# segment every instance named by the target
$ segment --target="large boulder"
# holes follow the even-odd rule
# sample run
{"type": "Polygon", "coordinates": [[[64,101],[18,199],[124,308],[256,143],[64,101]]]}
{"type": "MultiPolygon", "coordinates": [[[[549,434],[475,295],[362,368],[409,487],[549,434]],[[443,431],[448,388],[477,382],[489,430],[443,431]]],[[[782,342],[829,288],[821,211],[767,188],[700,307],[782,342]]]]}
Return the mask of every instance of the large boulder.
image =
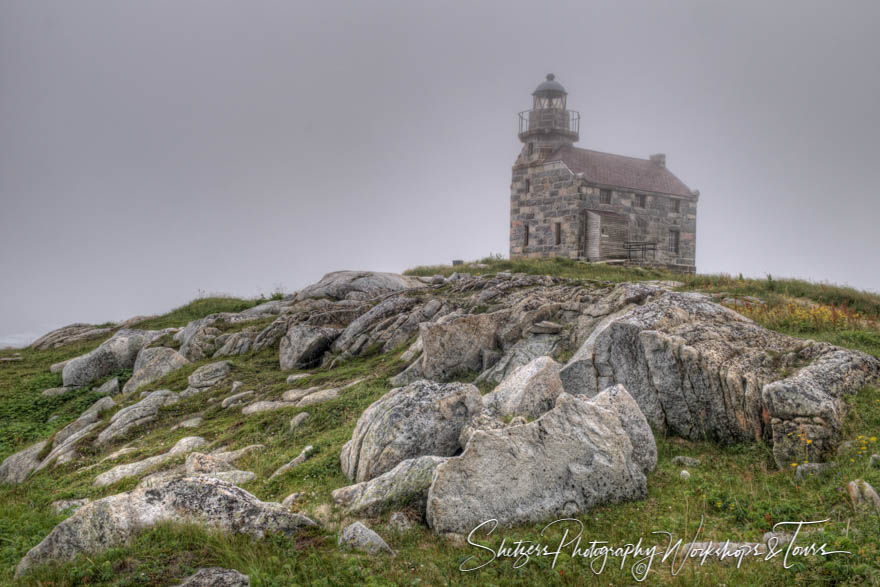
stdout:
{"type": "MultiPolygon", "coordinates": [[[[613,399],[590,401],[563,393],[558,397],[554,408],[533,422],[498,430],[478,431],[473,434],[464,452],[437,467],[428,495],[426,519],[435,532],[468,533],[484,521],[495,519],[503,526],[575,516],[598,505],[644,498],[647,494],[647,482],[643,468],[634,458],[633,442],[613,399]]],[[[653,440],[646,420],[642,419],[638,437],[653,440]]]]}
{"type": "Polygon", "coordinates": [[[325,274],[321,280],[300,290],[296,296],[296,300],[303,300],[311,298],[329,298],[335,300],[367,300],[391,293],[411,288],[420,287],[424,285],[417,279],[397,274],[376,272],[344,271],[339,271],[325,274]]]}
{"type": "Polygon", "coordinates": [[[122,370],[133,368],[137,357],[141,350],[168,332],[164,330],[158,331],[153,331],[130,329],[124,329],[116,332],[113,336],[91,352],[73,359],[64,366],[62,373],[63,384],[67,387],[79,387],[87,385],[94,381],[122,370]]]}
{"type": "Polygon", "coordinates": [[[311,367],[320,361],[321,357],[341,332],[339,329],[301,324],[294,324],[289,327],[285,335],[281,339],[279,352],[281,370],[287,370],[311,367]]]}
{"type": "Polygon", "coordinates": [[[460,450],[459,436],[462,429],[472,417],[482,409],[480,391],[472,385],[461,383],[443,384],[425,380],[419,380],[405,387],[393,389],[368,407],[359,418],[351,440],[344,445],[341,456],[342,469],[348,478],[357,482],[368,481],[390,470],[403,461],[425,455],[452,456],[460,450]]]}
{"type": "Polygon", "coordinates": [[[37,565],[54,561],[69,561],[81,553],[96,553],[124,543],[138,532],[164,522],[186,522],[199,524],[236,534],[245,534],[259,539],[270,533],[282,533],[289,536],[315,524],[309,518],[288,511],[279,504],[262,502],[246,491],[228,482],[206,477],[176,479],[156,487],[139,489],[94,501],[80,508],[70,517],[54,528],[45,539],[27,553],[16,568],[16,576],[20,577],[37,565]]]}
{"type": "Polygon", "coordinates": [[[151,393],[142,400],[115,413],[110,420],[110,425],[101,432],[95,441],[96,446],[104,445],[132,430],[136,429],[155,420],[160,408],[173,403],[179,400],[179,396],[170,390],[158,390],[151,393]]]}
{"type": "Polygon", "coordinates": [[[434,469],[440,464],[446,461],[448,457],[424,456],[403,461],[389,471],[368,481],[337,489],[332,492],[332,498],[339,506],[343,507],[346,515],[355,516],[376,516],[390,509],[412,506],[424,513],[425,504],[428,490],[432,482],[434,469]]]}
{"type": "Polygon", "coordinates": [[[127,381],[122,390],[123,394],[132,394],[142,387],[157,380],[189,363],[185,357],[173,349],[164,347],[148,348],[141,350],[136,359],[132,377],[127,381]]]}
{"type": "Polygon", "coordinates": [[[772,441],[774,458],[781,465],[800,460],[819,461],[832,454],[839,438],[846,407],[845,396],[880,378],[880,361],[863,353],[841,349],[828,344],[801,340],[768,330],[737,313],[715,303],[702,294],[661,291],[602,318],[560,374],[567,393],[591,395],[617,382],[624,385],[655,428],[690,439],[713,439],[723,442],[772,441]]]}
{"type": "Polygon", "coordinates": [[[529,418],[536,418],[553,408],[557,396],[563,391],[562,382],[559,376],[561,365],[549,357],[538,357],[529,363],[512,371],[492,392],[483,397],[483,403],[489,413],[496,416],[505,417],[523,416],[529,418]]]}
{"type": "Polygon", "coordinates": [[[501,310],[493,313],[462,316],[449,321],[442,321],[420,324],[420,336],[422,340],[423,352],[419,363],[421,372],[425,378],[436,380],[446,380],[464,372],[481,372],[484,368],[484,351],[500,348],[497,336],[500,328],[509,317],[509,311],[501,310]]]}

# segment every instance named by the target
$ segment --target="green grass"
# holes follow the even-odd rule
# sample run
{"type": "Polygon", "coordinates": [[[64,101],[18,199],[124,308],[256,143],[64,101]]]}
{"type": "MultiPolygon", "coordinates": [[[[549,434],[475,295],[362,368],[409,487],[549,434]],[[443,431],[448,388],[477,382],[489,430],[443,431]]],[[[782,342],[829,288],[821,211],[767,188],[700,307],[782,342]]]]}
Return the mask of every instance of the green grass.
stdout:
{"type": "Polygon", "coordinates": [[[194,300],[161,316],[149,318],[136,324],[135,328],[148,329],[159,329],[182,326],[189,322],[212,314],[224,312],[241,312],[265,301],[264,299],[258,299],[248,300],[231,297],[206,297],[194,300]]]}
{"type": "MultiPolygon", "coordinates": [[[[755,541],[776,522],[831,519],[820,531],[800,539],[800,544],[826,542],[836,550],[848,550],[854,554],[802,560],[794,571],[783,569],[779,560],[747,563],[742,569],[711,562],[701,569],[691,562],[674,578],[668,565],[656,561],[648,583],[671,582],[688,585],[753,585],[774,582],[880,584],[880,522],[876,515],[853,510],[842,489],[849,479],[862,478],[880,487],[880,470],[867,468],[867,453],[859,453],[859,436],[880,433],[880,391],[869,387],[855,398],[845,437],[858,443],[828,476],[796,483],[790,470],[777,471],[767,448],[759,444],[726,446],[657,436],[660,465],[648,478],[649,496],[643,501],[599,507],[580,517],[587,537],[619,544],[642,538],[647,545],[666,544],[651,531],[667,531],[686,541],[695,535],[702,515],[705,539],[755,541]],[[690,469],[693,478],[683,483],[670,459],[679,453],[702,459],[702,466],[690,469]]],[[[324,584],[343,585],[364,582],[378,584],[545,584],[572,585],[588,582],[633,584],[627,569],[608,567],[598,580],[591,577],[585,562],[562,555],[554,570],[547,560],[535,560],[522,569],[512,569],[512,561],[498,561],[477,572],[464,574],[457,570],[466,556],[486,553],[433,535],[424,527],[399,535],[386,526],[385,516],[367,520],[397,550],[397,557],[357,555],[337,549],[335,529],[328,527],[288,539],[276,535],[260,541],[217,533],[189,525],[162,525],[138,536],[126,545],[67,564],[40,568],[23,583],[37,585],[113,584],[118,585],[171,584],[202,566],[229,566],[250,575],[254,585],[324,584]]],[[[290,474],[272,482],[256,481],[245,487],[264,499],[279,499],[293,490],[307,492],[303,510],[327,501],[330,490],[346,483],[339,470],[338,449],[350,434],[357,410],[375,395],[368,388],[326,409],[300,432],[301,442],[285,436],[284,417],[268,417],[241,424],[229,440],[242,435],[239,445],[258,438],[285,455],[263,461],[256,456],[241,465],[258,472],[263,479],[278,464],[297,453],[305,441],[322,447],[317,456],[290,474]]],[[[0,546],[1,563],[9,568],[62,517],[43,513],[52,496],[52,480],[36,478],[26,486],[5,491],[2,496],[8,507],[0,531],[11,538],[0,546]]],[[[500,530],[492,538],[480,537],[479,543],[496,548],[502,538],[539,540],[540,524],[500,530]]],[[[86,484],[57,494],[81,494],[86,484]]],[[[222,429],[220,415],[213,431],[222,429]]],[[[107,488],[111,494],[124,487],[107,488]]],[[[148,434],[147,443],[158,439],[148,434]]]]}
{"type": "MultiPolygon", "coordinates": [[[[761,444],[723,446],[656,435],[661,464],[648,478],[649,497],[643,501],[599,507],[579,517],[589,538],[622,544],[642,538],[648,546],[662,542],[652,531],[665,531],[689,541],[702,519],[706,539],[755,541],[777,521],[832,519],[822,530],[799,543],[826,542],[835,550],[851,550],[853,555],[805,559],[793,570],[784,570],[778,560],[746,563],[743,569],[711,562],[702,568],[690,562],[674,577],[667,564],[656,562],[647,583],[754,585],[778,582],[880,585],[880,519],[877,514],[854,510],[843,489],[848,480],[861,478],[880,488],[880,470],[867,467],[869,454],[880,451],[880,390],[870,386],[853,397],[843,437],[851,442],[829,475],[796,483],[791,470],[777,470],[768,447],[761,444]],[[703,460],[688,482],[682,482],[670,459],[679,453],[703,460]]],[[[128,479],[102,489],[92,486],[95,476],[121,462],[130,462],[163,452],[184,436],[201,435],[210,443],[204,450],[262,444],[267,448],[242,458],[235,466],[258,474],[245,488],[264,500],[279,501],[294,491],[306,494],[294,507],[309,515],[330,501],[330,491],[347,484],[338,457],[362,411],[391,388],[388,379],[402,368],[398,352],[353,358],[332,369],[312,369],[309,377],[288,385],[278,366],[277,350],[268,350],[229,358],[234,365],[230,380],[239,380],[266,399],[275,399],[291,387],[329,386],[366,378],[331,402],[306,408],[311,418],[292,434],[287,427],[291,417],[304,410],[292,408],[244,417],[238,408],[221,409],[218,400],[228,395],[230,382],[162,409],[157,420],[100,451],[83,444],[81,461],[42,471],[19,486],[0,486],[0,584],[10,584],[16,563],[65,517],[48,507],[54,500],[87,497],[94,499],[132,489],[139,480],[128,479]],[[271,473],[310,444],[317,448],[313,457],[301,466],[268,482],[271,473]],[[118,461],[98,463],[107,453],[129,444],[137,449],[118,461]],[[173,425],[197,413],[204,418],[199,428],[171,430],[173,425]]],[[[259,541],[188,525],[166,524],[137,535],[130,543],[70,563],[39,568],[20,583],[30,585],[172,585],[201,566],[229,566],[250,575],[253,585],[444,584],[532,585],[633,584],[628,568],[608,567],[599,578],[592,575],[584,561],[561,556],[554,570],[547,560],[535,560],[521,569],[513,569],[511,561],[499,561],[473,574],[457,571],[464,558],[483,551],[435,536],[424,526],[399,535],[387,527],[387,516],[365,520],[398,552],[396,557],[362,555],[339,550],[335,540],[342,516],[331,509],[330,524],[290,539],[275,535],[259,541]]],[[[53,398],[39,396],[42,389],[60,385],[61,377],[47,372],[50,364],[87,352],[101,341],[91,341],[50,351],[21,350],[24,361],[0,364],[0,459],[54,433],[76,417],[98,397],[88,389],[53,398]]],[[[798,290],[783,279],[769,285],[726,277],[682,276],[635,268],[588,265],[568,260],[511,262],[486,259],[487,268],[455,267],[468,272],[523,271],[605,282],[639,279],[680,279],[687,288],[761,297],[796,296],[827,304],[832,298],[853,308],[858,300],[866,313],[877,296],[809,283],[798,290]]],[[[137,326],[155,328],[174,326],[220,311],[234,311],[253,306],[257,300],[201,299],[137,326]]],[[[880,355],[880,335],[867,329],[812,332],[808,336],[880,355]]],[[[182,390],[190,373],[209,360],[193,363],[144,388],[182,390]]],[[[502,530],[480,543],[497,546],[502,536],[511,539],[539,539],[540,524],[502,530]]],[[[414,269],[418,274],[450,273],[450,267],[414,269]]]]}

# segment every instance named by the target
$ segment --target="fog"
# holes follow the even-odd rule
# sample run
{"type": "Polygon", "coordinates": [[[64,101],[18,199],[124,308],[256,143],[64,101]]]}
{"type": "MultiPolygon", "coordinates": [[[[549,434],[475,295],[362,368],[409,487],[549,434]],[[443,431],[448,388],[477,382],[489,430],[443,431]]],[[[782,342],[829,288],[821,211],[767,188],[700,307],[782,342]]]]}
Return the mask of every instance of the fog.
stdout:
{"type": "Polygon", "coordinates": [[[102,322],[168,310],[202,294],[221,293],[249,296],[296,289],[336,269],[404,270],[408,267],[507,253],[510,171],[519,150],[516,113],[530,107],[531,91],[551,71],[567,89],[569,108],[581,111],[581,147],[640,157],[663,151],[669,168],[690,187],[700,189],[697,238],[697,271],[800,277],[880,290],[877,177],[880,88],[877,2],[407,2],[56,1],[3,0],[0,14],[0,345],[25,342],[69,322],[102,322]]]}

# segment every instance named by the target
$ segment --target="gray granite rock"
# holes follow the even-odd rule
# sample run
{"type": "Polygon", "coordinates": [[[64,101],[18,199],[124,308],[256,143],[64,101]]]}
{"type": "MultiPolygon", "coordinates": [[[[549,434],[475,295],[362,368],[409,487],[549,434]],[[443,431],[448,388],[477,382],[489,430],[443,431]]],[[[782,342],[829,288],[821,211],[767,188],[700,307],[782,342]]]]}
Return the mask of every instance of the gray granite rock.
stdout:
{"type": "Polygon", "coordinates": [[[249,390],[232,395],[223,399],[221,403],[221,408],[227,408],[233,406],[239,405],[248,401],[255,396],[255,390],[249,390]]]}
{"type": "Polygon", "coordinates": [[[124,543],[139,532],[161,523],[170,522],[186,522],[199,524],[236,534],[245,534],[259,539],[270,533],[293,535],[316,524],[304,516],[289,512],[279,504],[262,502],[254,496],[230,483],[206,477],[194,477],[173,480],[157,487],[139,489],[97,500],[82,507],[51,531],[45,539],[27,553],[17,566],[16,576],[21,577],[37,565],[55,561],[62,562],[71,560],[80,553],[96,553],[124,543]]]}
{"type": "Polygon", "coordinates": [[[285,335],[281,338],[279,348],[280,366],[281,370],[301,369],[313,366],[320,362],[321,357],[334,341],[341,333],[340,329],[300,324],[294,324],[289,327],[285,335]]]}
{"type": "Polygon", "coordinates": [[[301,464],[311,457],[314,451],[314,447],[312,445],[308,445],[300,452],[298,456],[280,467],[270,476],[270,480],[285,473],[301,464]]]}
{"type": "Polygon", "coordinates": [[[108,335],[113,329],[88,324],[76,323],[52,331],[44,335],[31,343],[30,348],[37,350],[44,350],[58,348],[82,341],[97,338],[108,335]]]}
{"type": "Polygon", "coordinates": [[[123,387],[122,393],[127,395],[135,392],[142,387],[160,379],[189,363],[185,357],[173,349],[162,347],[148,348],[141,350],[137,357],[132,376],[123,387]]]}
{"type": "Polygon", "coordinates": [[[671,460],[672,464],[679,466],[692,468],[697,467],[701,465],[700,459],[693,458],[688,456],[678,455],[671,460]]]}
{"type": "Polygon", "coordinates": [[[345,515],[354,516],[376,516],[390,509],[411,506],[424,513],[428,490],[432,482],[433,473],[437,466],[446,461],[448,457],[424,456],[403,461],[389,471],[368,481],[337,489],[332,492],[333,501],[344,509],[345,515]]]}
{"type": "Polygon", "coordinates": [[[39,457],[48,444],[49,440],[45,440],[36,443],[25,449],[11,455],[4,460],[0,466],[0,483],[18,484],[23,482],[31,472],[39,466],[41,461],[39,457]]]}
{"type": "Polygon", "coordinates": [[[623,284],[615,289],[618,309],[602,318],[560,373],[566,392],[591,396],[613,383],[623,383],[638,403],[650,423],[659,430],[690,439],[713,439],[723,442],[743,442],[772,437],[774,458],[782,466],[804,460],[804,446],[812,463],[832,455],[838,441],[846,408],[845,396],[880,377],[880,360],[858,352],[841,349],[825,343],[806,341],[770,331],[701,294],[655,290],[640,297],[634,284],[623,284]],[[800,436],[812,441],[805,446],[800,436]]]}
{"type": "Polygon", "coordinates": [[[536,418],[553,408],[556,398],[563,390],[559,373],[561,366],[549,357],[539,357],[527,364],[514,370],[490,393],[483,397],[483,405],[490,414],[500,417],[524,416],[528,418],[536,418]]]}
{"type": "Polygon", "coordinates": [[[120,386],[118,377],[113,377],[100,386],[95,390],[96,393],[109,396],[114,395],[120,392],[120,386]]]}
{"type": "Polygon", "coordinates": [[[132,463],[118,465],[96,477],[94,485],[100,487],[112,484],[126,478],[139,475],[150,469],[168,461],[177,455],[188,453],[205,444],[205,440],[200,437],[185,437],[180,440],[167,452],[132,463]]]}
{"type": "Polygon", "coordinates": [[[195,573],[184,580],[178,587],[250,587],[250,582],[249,577],[235,570],[218,567],[211,567],[207,568],[200,568],[195,573]]]}
{"type": "Polygon", "coordinates": [[[393,554],[393,552],[386,542],[376,533],[359,521],[351,524],[343,529],[338,541],[339,545],[370,554],[378,554],[384,552],[393,554]]]}
{"type": "Polygon", "coordinates": [[[154,420],[160,408],[178,401],[178,395],[169,390],[156,390],[137,403],[120,410],[113,415],[110,425],[100,433],[95,442],[99,446],[104,445],[132,430],[136,429],[154,420]]]}
{"type": "Polygon", "coordinates": [[[325,274],[320,281],[304,288],[297,293],[296,300],[304,300],[310,298],[328,298],[336,300],[368,300],[387,294],[415,287],[420,287],[424,285],[416,279],[401,275],[389,273],[353,271],[340,271],[325,274]]]}
{"type": "Polygon", "coordinates": [[[351,440],[344,445],[341,456],[342,468],[348,479],[359,482],[369,480],[391,470],[402,461],[424,455],[451,456],[460,451],[459,434],[471,417],[482,410],[481,396],[477,388],[470,384],[456,383],[441,384],[425,380],[421,380],[402,388],[393,389],[368,407],[359,418],[351,440]]]}
{"type": "MultiPolygon", "coordinates": [[[[565,394],[559,396],[554,408],[533,422],[500,430],[478,431],[472,435],[464,453],[437,466],[428,496],[426,519],[435,532],[466,534],[485,520],[496,519],[504,526],[575,516],[598,505],[645,498],[647,494],[647,483],[643,467],[634,458],[633,441],[618,410],[607,407],[613,398],[600,399],[604,391],[595,402],[565,394]]],[[[645,430],[640,430],[636,437],[653,439],[645,421],[645,430]]],[[[617,401],[622,401],[622,394],[617,394],[617,401]]]]}
{"type": "Polygon", "coordinates": [[[190,387],[202,390],[209,388],[217,384],[228,376],[232,367],[232,363],[225,360],[208,364],[198,368],[189,376],[188,381],[190,387]]]}
{"type": "Polygon", "coordinates": [[[166,330],[151,331],[131,329],[123,329],[116,332],[113,336],[91,352],[70,360],[64,367],[62,371],[63,382],[65,386],[79,387],[87,385],[96,380],[123,370],[133,368],[138,354],[144,348],[165,334],[166,330]]]}

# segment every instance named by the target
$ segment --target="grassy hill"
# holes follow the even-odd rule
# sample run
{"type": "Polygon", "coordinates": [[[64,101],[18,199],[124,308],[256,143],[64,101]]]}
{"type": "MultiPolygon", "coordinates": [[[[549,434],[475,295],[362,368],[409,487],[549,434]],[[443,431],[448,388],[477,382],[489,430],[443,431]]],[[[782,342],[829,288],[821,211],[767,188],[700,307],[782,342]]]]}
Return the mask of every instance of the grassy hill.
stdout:
{"type": "MultiPolygon", "coordinates": [[[[304,409],[294,408],[243,417],[239,410],[224,410],[208,400],[229,395],[228,385],[163,408],[157,421],[111,447],[132,446],[136,450],[125,458],[132,461],[162,452],[186,435],[198,434],[211,442],[207,449],[264,444],[266,449],[245,457],[235,465],[258,475],[243,487],[265,501],[279,501],[294,491],[306,494],[294,507],[329,523],[292,541],[279,536],[260,541],[228,536],[188,525],[164,525],[143,533],[127,545],[28,575],[22,585],[172,585],[200,566],[229,566],[249,575],[253,585],[444,584],[632,584],[630,559],[620,570],[614,558],[600,576],[593,576],[588,561],[562,554],[553,569],[549,557],[534,558],[520,569],[510,560],[498,560],[476,572],[461,573],[458,566],[469,556],[485,557],[487,551],[434,535],[424,526],[399,534],[387,527],[387,516],[367,521],[397,552],[396,557],[357,555],[337,549],[335,523],[342,521],[331,505],[330,491],[349,483],[340,471],[339,454],[362,411],[391,388],[388,379],[403,368],[402,349],[357,358],[333,369],[311,368],[309,377],[287,385],[288,372],[279,372],[277,349],[231,357],[234,378],[271,399],[291,388],[365,379],[337,400],[309,407],[309,422],[294,432],[288,431],[288,419],[304,409]],[[297,455],[308,443],[316,448],[315,456],[289,474],[268,481],[271,472],[297,455]],[[172,427],[195,413],[204,419],[197,431],[172,427]]],[[[853,398],[845,433],[846,443],[830,475],[799,481],[790,470],[778,470],[767,446],[760,444],[724,446],[657,435],[659,466],[648,478],[649,497],[643,501],[599,507],[579,517],[584,525],[584,544],[595,539],[619,545],[642,539],[644,544],[665,544],[665,538],[650,533],[663,530],[688,543],[702,523],[699,539],[756,541],[778,521],[830,520],[798,543],[828,543],[828,550],[847,550],[853,554],[791,559],[794,568],[784,569],[780,559],[730,564],[688,562],[676,575],[667,563],[655,561],[646,584],[752,585],[779,582],[880,585],[880,516],[853,508],[844,489],[848,481],[861,478],[880,488],[880,469],[868,467],[869,455],[880,451],[880,389],[868,386],[853,398]],[[679,454],[701,459],[685,482],[670,459],[679,454]]],[[[880,296],[846,288],[796,280],[744,279],[727,276],[681,276],[648,269],[586,264],[568,260],[510,261],[489,258],[465,266],[420,267],[407,272],[414,275],[450,274],[453,270],[475,274],[507,271],[554,275],[586,281],[680,280],[684,289],[716,294],[761,324],[791,335],[822,340],[880,356],[880,296]]],[[[111,467],[104,452],[85,450],[81,461],[41,471],[19,486],[0,486],[0,583],[9,584],[17,561],[66,516],[54,512],[49,505],[57,499],[98,498],[134,488],[135,478],[99,489],[91,484],[96,474],[111,467]]],[[[54,434],[99,397],[91,391],[44,398],[39,391],[61,385],[61,376],[49,373],[50,364],[90,351],[100,340],[47,351],[21,350],[22,361],[0,364],[0,459],[54,434]]],[[[136,326],[148,328],[175,326],[218,311],[238,311],[257,304],[257,300],[201,299],[136,326]]],[[[547,541],[538,525],[503,530],[478,541],[497,548],[502,538],[547,541]]],[[[188,375],[211,359],[193,363],[143,389],[184,389],[188,375]]],[[[131,373],[119,373],[122,384],[131,373]]],[[[5,350],[0,358],[20,351],[5,350]]]]}

